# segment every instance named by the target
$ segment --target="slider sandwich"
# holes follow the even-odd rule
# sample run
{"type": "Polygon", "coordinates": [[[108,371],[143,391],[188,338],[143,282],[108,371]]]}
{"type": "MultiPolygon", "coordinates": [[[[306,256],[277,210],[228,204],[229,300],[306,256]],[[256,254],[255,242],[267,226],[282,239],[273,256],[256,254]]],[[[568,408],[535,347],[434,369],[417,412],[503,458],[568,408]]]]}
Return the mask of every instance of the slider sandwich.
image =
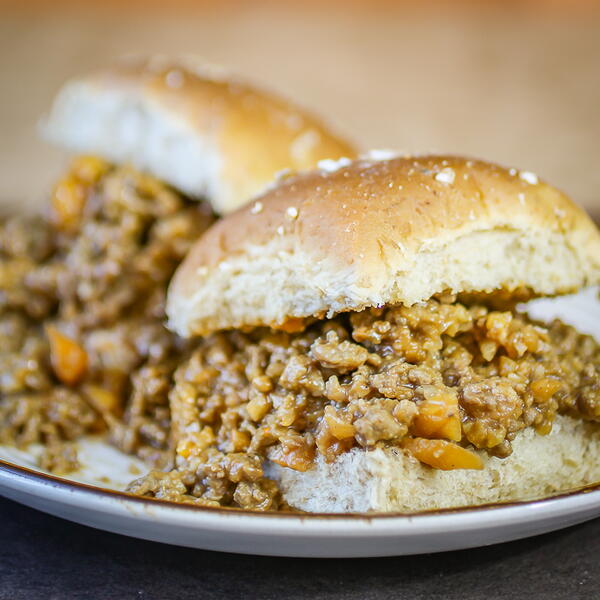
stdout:
{"type": "Polygon", "coordinates": [[[168,325],[183,338],[198,337],[189,359],[178,367],[170,400],[177,457],[174,471],[153,472],[131,485],[131,492],[197,504],[265,510],[289,508],[315,512],[417,511],[541,497],[600,480],[600,353],[597,341],[558,321],[538,323],[519,311],[516,304],[530,298],[570,293],[600,282],[600,234],[586,214],[562,193],[528,173],[449,155],[339,162],[337,166],[284,178],[255,201],[213,225],[194,245],[172,279],[167,300],[168,325]]]}

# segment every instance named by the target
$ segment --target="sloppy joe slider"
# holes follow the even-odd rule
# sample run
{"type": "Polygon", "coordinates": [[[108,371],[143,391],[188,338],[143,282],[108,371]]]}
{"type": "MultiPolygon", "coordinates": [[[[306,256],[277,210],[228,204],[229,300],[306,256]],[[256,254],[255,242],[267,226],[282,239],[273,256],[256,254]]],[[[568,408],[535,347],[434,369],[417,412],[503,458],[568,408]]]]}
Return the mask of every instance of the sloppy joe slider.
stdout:
{"type": "Polygon", "coordinates": [[[171,473],[152,473],[131,487],[139,493],[205,504],[238,506],[263,510],[284,507],[320,512],[411,511],[543,496],[600,479],[600,356],[597,342],[561,322],[539,323],[517,310],[516,303],[537,296],[556,296],[600,282],[600,234],[586,214],[562,193],[526,172],[451,156],[349,161],[284,179],[252,203],[212,226],[190,251],[171,282],[167,303],[168,323],[181,337],[202,336],[188,360],[178,368],[170,398],[178,466],[171,473]]]}

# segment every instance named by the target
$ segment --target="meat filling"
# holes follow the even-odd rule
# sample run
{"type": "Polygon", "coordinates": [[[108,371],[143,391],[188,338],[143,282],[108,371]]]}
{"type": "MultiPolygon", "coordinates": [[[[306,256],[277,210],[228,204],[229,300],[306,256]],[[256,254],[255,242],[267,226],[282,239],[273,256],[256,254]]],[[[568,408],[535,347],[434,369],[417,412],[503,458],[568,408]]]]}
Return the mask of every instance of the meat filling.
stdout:
{"type": "Polygon", "coordinates": [[[600,352],[594,340],[559,322],[543,326],[514,311],[492,311],[480,305],[466,306],[447,296],[410,307],[373,309],[316,322],[299,334],[260,329],[247,334],[236,332],[216,334],[200,343],[187,362],[177,370],[171,400],[173,433],[177,441],[177,469],[167,474],[155,472],[130,486],[133,492],[181,501],[265,510],[282,506],[275,484],[264,476],[265,459],[295,470],[306,471],[320,454],[329,462],[353,448],[401,447],[431,468],[481,468],[482,461],[475,448],[501,458],[511,454],[511,443],[521,430],[532,427],[540,436],[549,433],[557,413],[594,421],[600,420],[600,352]]]}
{"type": "Polygon", "coordinates": [[[168,465],[170,416],[167,398],[173,370],[186,346],[163,326],[166,287],[173,272],[189,248],[213,220],[204,203],[191,202],[159,182],[127,167],[115,167],[90,156],[75,160],[69,173],[56,185],[47,215],[8,218],[0,226],[0,442],[24,445],[38,441],[46,446],[42,467],[59,473],[78,467],[74,447],[64,444],[86,433],[108,432],[113,444],[158,466],[168,465]]]}

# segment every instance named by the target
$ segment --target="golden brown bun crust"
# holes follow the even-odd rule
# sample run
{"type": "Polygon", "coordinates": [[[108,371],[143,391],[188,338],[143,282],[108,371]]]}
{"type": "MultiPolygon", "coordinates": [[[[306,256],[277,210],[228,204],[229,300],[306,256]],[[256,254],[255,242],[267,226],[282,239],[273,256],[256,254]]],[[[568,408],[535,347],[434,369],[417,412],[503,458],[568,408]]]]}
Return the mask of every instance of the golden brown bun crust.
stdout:
{"type": "Polygon", "coordinates": [[[426,156],[378,161],[360,160],[331,172],[315,171],[288,178],[246,207],[213,226],[195,246],[177,272],[169,293],[168,310],[172,326],[181,334],[205,333],[214,329],[284,323],[286,319],[333,313],[391,303],[413,304],[447,289],[457,292],[488,292],[498,289],[530,288],[535,294],[548,295],[566,292],[600,280],[600,234],[585,212],[555,188],[541,182],[531,173],[453,156],[426,156]],[[217,304],[206,303],[221,298],[217,304]]]}
{"type": "Polygon", "coordinates": [[[194,197],[208,196],[217,213],[232,212],[261,190],[281,169],[301,170],[313,167],[322,159],[356,156],[355,148],[334,134],[315,116],[270,93],[192,66],[158,57],[152,59],[123,61],[114,66],[66,84],[59,94],[44,128],[49,138],[71,149],[99,154],[110,160],[128,160],[194,197]],[[167,167],[169,156],[181,150],[181,155],[167,167]],[[96,122],[98,127],[90,127],[90,122],[96,122]]]}

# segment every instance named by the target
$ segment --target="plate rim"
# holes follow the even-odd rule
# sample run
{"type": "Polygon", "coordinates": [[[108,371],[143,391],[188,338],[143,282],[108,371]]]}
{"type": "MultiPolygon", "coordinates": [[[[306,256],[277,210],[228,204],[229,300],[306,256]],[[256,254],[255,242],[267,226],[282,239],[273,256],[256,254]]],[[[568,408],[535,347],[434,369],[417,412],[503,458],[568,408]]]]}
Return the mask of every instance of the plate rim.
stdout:
{"type": "Polygon", "coordinates": [[[277,518],[300,522],[326,520],[365,521],[369,522],[393,519],[401,519],[413,521],[431,517],[453,516],[474,518],[482,513],[504,509],[536,509],[575,498],[582,498],[594,493],[600,494],[600,481],[536,499],[504,501],[471,506],[435,509],[413,512],[333,513],[312,512],[268,511],[264,512],[232,507],[222,507],[204,506],[136,495],[125,491],[110,489],[78,481],[19,465],[0,458],[0,475],[7,474],[53,488],[72,492],[74,489],[86,495],[123,501],[132,502],[141,506],[171,509],[177,511],[190,511],[198,514],[246,517],[255,520],[260,520],[277,518]]]}

